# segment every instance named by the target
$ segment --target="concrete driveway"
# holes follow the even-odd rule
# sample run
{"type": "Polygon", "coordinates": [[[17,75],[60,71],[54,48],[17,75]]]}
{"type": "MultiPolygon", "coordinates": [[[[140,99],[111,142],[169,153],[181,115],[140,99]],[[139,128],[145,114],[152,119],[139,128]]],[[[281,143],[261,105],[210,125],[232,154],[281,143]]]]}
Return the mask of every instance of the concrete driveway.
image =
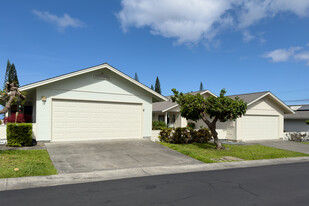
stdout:
{"type": "Polygon", "coordinates": [[[67,173],[90,172],[104,170],[118,169],[142,167],[159,166],[181,165],[196,164],[203,164],[203,163],[180,153],[148,140],[106,140],[104,141],[80,142],[45,143],[46,147],[49,154],[54,165],[60,174],[67,173]]]}

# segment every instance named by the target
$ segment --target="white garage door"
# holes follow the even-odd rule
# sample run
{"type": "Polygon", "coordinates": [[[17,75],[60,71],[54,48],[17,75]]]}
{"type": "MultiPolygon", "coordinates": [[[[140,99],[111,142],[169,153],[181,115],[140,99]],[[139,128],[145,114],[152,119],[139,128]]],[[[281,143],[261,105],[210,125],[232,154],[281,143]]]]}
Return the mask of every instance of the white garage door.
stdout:
{"type": "Polygon", "coordinates": [[[141,138],[142,134],[142,109],[141,104],[131,104],[121,103],[101,102],[79,101],[63,100],[53,100],[52,113],[52,141],[71,141],[90,140],[113,139],[141,138]]]}
{"type": "Polygon", "coordinates": [[[242,130],[243,140],[254,140],[273,139],[277,139],[279,138],[278,133],[278,127],[279,117],[277,116],[248,116],[244,115],[242,121],[242,130]]]}

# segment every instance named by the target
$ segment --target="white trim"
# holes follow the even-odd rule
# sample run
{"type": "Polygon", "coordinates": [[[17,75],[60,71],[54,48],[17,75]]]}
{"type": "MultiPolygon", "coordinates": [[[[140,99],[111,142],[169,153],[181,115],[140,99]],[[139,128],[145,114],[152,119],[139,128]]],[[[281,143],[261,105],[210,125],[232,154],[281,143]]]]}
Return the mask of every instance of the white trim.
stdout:
{"type": "Polygon", "coordinates": [[[218,96],[214,94],[208,90],[205,91],[199,94],[201,94],[202,95],[206,93],[208,93],[215,97],[216,97],[218,96]]]}
{"type": "Polygon", "coordinates": [[[291,113],[289,114],[294,114],[295,112],[289,107],[285,104],[283,102],[270,92],[267,92],[267,93],[258,98],[253,101],[249,103],[248,102],[248,106],[249,106],[254,103],[267,96],[268,95],[269,95],[276,100],[276,102],[288,111],[290,112],[288,113],[287,114],[291,113]]]}
{"type": "Polygon", "coordinates": [[[168,99],[162,95],[156,92],[144,85],[130,77],[123,73],[106,63],[100,65],[81,70],[67,74],[44,80],[27,85],[20,87],[20,91],[23,91],[35,88],[51,83],[65,79],[79,75],[94,71],[101,69],[106,68],[124,78],[129,81],[145,90],[153,95],[159,100],[167,101],[168,99]]]}

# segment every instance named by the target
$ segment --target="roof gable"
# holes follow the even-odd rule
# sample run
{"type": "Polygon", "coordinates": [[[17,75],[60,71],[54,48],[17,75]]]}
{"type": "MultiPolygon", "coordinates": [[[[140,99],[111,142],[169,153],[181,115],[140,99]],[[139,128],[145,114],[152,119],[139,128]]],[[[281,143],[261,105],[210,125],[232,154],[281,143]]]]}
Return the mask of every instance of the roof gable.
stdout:
{"type": "Polygon", "coordinates": [[[278,98],[273,94],[269,91],[265,91],[263,92],[259,92],[246,94],[234,95],[230,95],[229,97],[233,98],[238,97],[243,100],[243,101],[247,103],[248,107],[249,106],[262,99],[265,97],[268,97],[277,104],[281,108],[284,110],[284,113],[289,114],[293,114],[294,112],[293,110],[278,98]]]}
{"type": "Polygon", "coordinates": [[[21,91],[25,91],[52,83],[62,80],[72,77],[91,72],[99,70],[105,68],[118,75],[122,77],[128,81],[134,84],[148,92],[152,94],[153,98],[157,100],[158,101],[167,101],[167,98],[160,94],[154,91],[143,84],[137,81],[108,64],[104,63],[93,67],[91,67],[73,72],[66,74],[58,76],[44,80],[25,85],[21,87],[20,88],[21,91]]]}
{"type": "MultiPolygon", "coordinates": [[[[167,96],[168,101],[164,102],[159,102],[153,103],[153,112],[166,112],[179,106],[177,103],[172,101],[171,98],[173,95],[169,96],[167,96]]],[[[215,96],[215,97],[217,96],[208,90],[202,90],[204,91],[190,92],[185,94],[191,94],[195,95],[197,94],[204,95],[215,96]]]]}

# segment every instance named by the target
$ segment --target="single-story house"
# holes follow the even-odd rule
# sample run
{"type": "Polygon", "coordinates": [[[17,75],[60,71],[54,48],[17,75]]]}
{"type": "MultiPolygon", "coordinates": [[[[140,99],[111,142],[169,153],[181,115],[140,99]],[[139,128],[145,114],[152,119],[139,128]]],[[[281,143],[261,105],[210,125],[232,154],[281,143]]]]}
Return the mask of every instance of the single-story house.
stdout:
{"type": "Polygon", "coordinates": [[[293,105],[291,106],[290,106],[293,111],[294,109],[295,114],[285,114],[284,117],[284,131],[287,132],[309,132],[309,125],[304,122],[307,120],[309,120],[309,105],[293,105]]]}
{"type": "MultiPolygon", "coordinates": [[[[219,122],[217,124],[217,130],[220,139],[226,139],[236,141],[271,139],[279,139],[284,137],[283,131],[284,123],[284,114],[292,114],[295,112],[269,91],[261,92],[245,94],[233,95],[228,97],[234,98],[237,96],[245,102],[247,103],[248,107],[246,114],[235,121],[219,122]]],[[[180,115],[180,108],[178,104],[171,101],[171,97],[166,97],[170,100],[166,102],[158,102],[153,104],[153,121],[164,121],[171,127],[187,127],[188,121],[180,115]]],[[[207,98],[207,96],[216,95],[206,89],[205,91],[194,92],[191,94],[195,94],[199,93],[207,98]]],[[[196,130],[202,126],[207,127],[205,123],[201,120],[195,123],[196,130]]]]}
{"type": "Polygon", "coordinates": [[[150,138],[152,134],[152,102],[165,101],[168,99],[106,63],[99,65],[30,84],[20,87],[20,90],[26,92],[26,102],[23,107],[23,111],[26,115],[30,115],[35,127],[34,135],[37,141],[53,141],[51,142],[66,141],[95,140],[110,139],[150,138]]]}

